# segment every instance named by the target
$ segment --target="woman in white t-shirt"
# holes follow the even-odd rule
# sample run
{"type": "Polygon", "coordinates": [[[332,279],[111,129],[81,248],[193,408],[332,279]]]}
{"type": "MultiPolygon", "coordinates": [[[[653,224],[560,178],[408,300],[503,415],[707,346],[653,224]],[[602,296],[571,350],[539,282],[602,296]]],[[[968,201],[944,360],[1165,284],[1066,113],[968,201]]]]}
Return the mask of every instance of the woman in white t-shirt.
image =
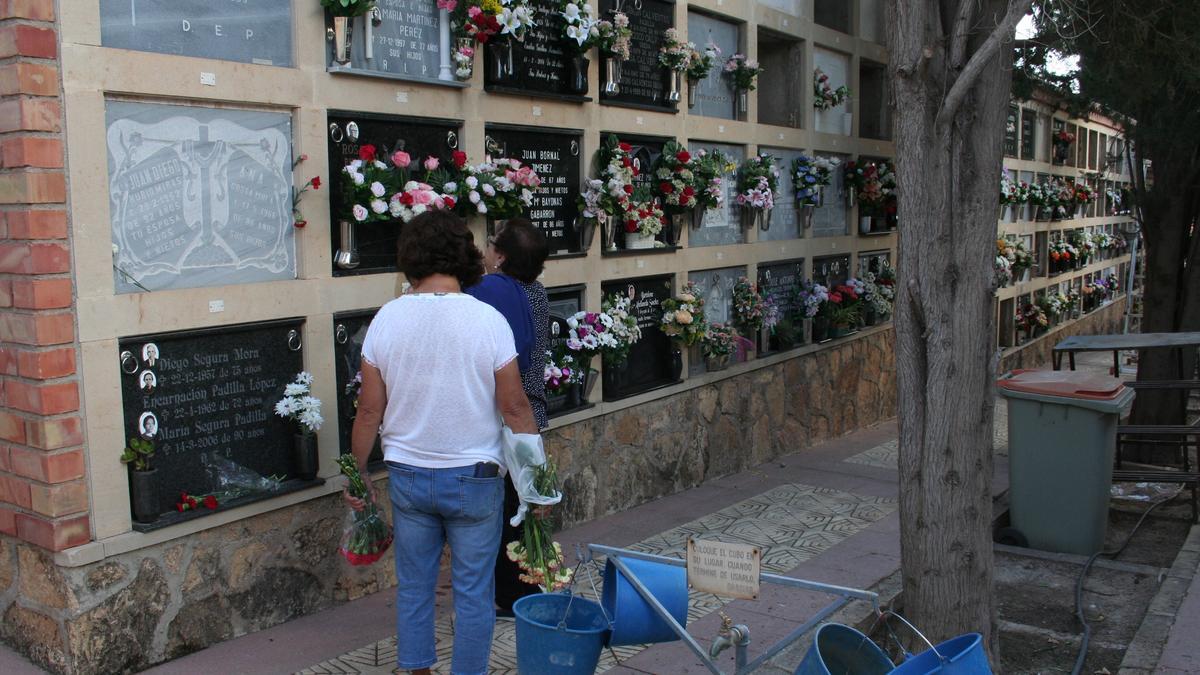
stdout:
{"type": "MultiPolygon", "coordinates": [[[[411,284],[410,291],[381,308],[369,327],[362,349],[362,386],[350,445],[362,472],[378,431],[389,473],[389,492],[393,508],[397,595],[397,667],[423,675],[436,663],[434,632],[435,590],[443,544],[450,542],[456,627],[451,672],[465,675],[486,674],[495,617],[493,565],[499,548],[504,489],[499,473],[502,423],[519,433],[538,433],[532,412],[523,390],[511,330],[500,312],[460,291],[480,281],[482,258],[464,221],[448,212],[428,212],[403,225],[398,243],[399,267],[411,284]]],[[[361,508],[362,502],[346,496],[352,507],[361,508]]]]}

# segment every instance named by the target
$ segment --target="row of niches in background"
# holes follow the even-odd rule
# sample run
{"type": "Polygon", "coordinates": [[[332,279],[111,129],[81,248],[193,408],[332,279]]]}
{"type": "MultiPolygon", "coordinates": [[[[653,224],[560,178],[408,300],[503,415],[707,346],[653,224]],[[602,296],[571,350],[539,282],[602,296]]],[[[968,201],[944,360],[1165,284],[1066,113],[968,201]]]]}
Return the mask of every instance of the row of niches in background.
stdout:
{"type": "MultiPolygon", "coordinates": [[[[121,409],[130,457],[131,501],[138,531],[155,530],[260,499],[266,499],[319,484],[316,438],[303,427],[307,423],[323,429],[321,439],[336,438],[338,454],[348,452],[357,403],[361,349],[376,308],[336,313],[330,322],[332,354],[303,349],[307,327],[301,318],[122,337],[115,355],[121,371],[121,409]],[[290,396],[303,398],[324,422],[282,409],[280,401],[290,396]],[[309,396],[326,397],[323,403],[313,403],[309,396]],[[333,388],[320,381],[332,377],[333,388]]],[[[548,288],[551,365],[581,369],[571,382],[560,383],[547,368],[549,412],[558,416],[592,405],[591,387],[598,380],[591,368],[604,366],[603,400],[614,401],[676,384],[684,377],[679,344],[661,330],[665,303],[676,295],[672,275],[610,279],[599,284],[605,305],[586,307],[587,285],[548,288]],[[589,324],[583,312],[611,311],[618,298],[640,335],[620,360],[586,358],[567,349],[570,337],[587,337],[577,326],[589,324]],[[576,355],[575,362],[562,359],[568,352],[576,355]]],[[[844,333],[830,332],[829,322],[804,315],[805,259],[759,263],[753,286],[746,279],[746,266],[692,271],[687,277],[713,325],[737,327],[742,336],[722,354],[693,353],[691,375],[746,360],[844,336],[852,330],[886,321],[891,310],[862,311],[844,333]],[[771,312],[747,310],[747,292],[771,312]],[[741,318],[758,315],[763,324],[750,327],[741,318]]],[[[890,251],[859,254],[857,275],[852,274],[850,255],[825,256],[812,261],[812,279],[830,290],[855,283],[851,278],[888,279],[890,251]]],[[[371,458],[382,460],[378,445],[371,458]]]]}
{"type": "MultiPolygon", "coordinates": [[[[862,138],[889,139],[885,65],[863,59],[853,82],[850,54],[815,45],[812,64],[805,68],[803,41],[783,32],[757,28],[757,58],[762,74],[743,83],[729,68],[745,50],[747,24],[700,12],[688,11],[685,47],[694,54],[672,68],[669,45],[676,27],[673,1],[645,0],[633,3],[604,0],[583,15],[564,10],[559,0],[522,0],[534,24],[507,35],[495,21],[465,15],[469,1],[440,3],[435,0],[380,0],[351,4],[366,12],[352,17],[326,16],[326,55],[329,72],[457,86],[481,80],[488,92],[525,97],[546,97],[581,103],[593,100],[589,59],[598,60],[596,89],[600,102],[668,113],[675,113],[686,99],[689,114],[746,121],[751,99],[759,92],[756,122],[850,136],[852,105],[859,117],[862,138]],[[628,20],[626,41],[613,49],[614,39],[580,37],[593,22],[613,21],[618,11],[628,20]],[[819,91],[825,85],[833,92],[845,88],[849,95],[832,107],[824,107],[819,91]]],[[[148,5],[135,13],[130,3],[101,0],[101,42],[105,46],[291,67],[292,32],[278,28],[291,23],[291,0],[265,0],[254,8],[216,8],[194,1],[148,5]]],[[[577,9],[591,6],[581,2],[571,5],[577,9]]]]}
{"type": "Polygon", "coordinates": [[[998,343],[1001,348],[1013,348],[1022,346],[1085,316],[1104,308],[1125,295],[1128,281],[1129,262],[1122,262],[1097,271],[1072,276],[1035,290],[998,301],[998,343]]]}
{"type": "MultiPolygon", "coordinates": [[[[369,151],[374,163],[405,162],[414,176],[433,160],[446,168],[468,160],[459,148],[462,121],[330,111],[327,118],[328,166],[315,168],[293,153],[293,120],[291,114],[234,108],[113,100],[105,104],[115,289],[119,294],[296,279],[296,245],[305,232],[306,216],[327,208],[334,228],[328,240],[336,274],[394,270],[397,224],[416,211],[385,190],[354,208],[358,193],[373,188],[374,179],[352,187],[355,172],[345,170],[369,151]]],[[[591,159],[598,153],[587,146],[609,140],[610,134],[586,135],[580,130],[488,125],[471,159],[475,167],[487,157],[510,157],[539,174],[539,182],[517,212],[480,214],[503,218],[525,214],[543,230],[555,255],[584,254],[587,235],[577,226],[584,181],[601,175],[591,159]]],[[[757,241],[847,235],[849,215],[842,172],[834,172],[823,207],[804,207],[793,185],[793,168],[804,152],[792,148],[759,148],[775,159],[779,174],[769,210],[751,223],[740,211],[739,169],[759,160],[745,146],[692,141],[689,152],[723,153],[731,162],[719,174],[721,207],[706,210],[694,229],[686,227],[688,246],[715,246],[757,241]]],[[[652,175],[671,139],[620,134],[629,145],[629,162],[642,170],[629,184],[630,190],[661,191],[663,182],[652,175]]],[[[664,227],[644,245],[667,251],[674,228],[664,227]]],[[[622,230],[602,248],[631,246],[622,230]]],[[[848,166],[849,157],[817,152],[848,166]]]]}
{"type": "Polygon", "coordinates": [[[1091,268],[1106,261],[1124,258],[1130,251],[1130,239],[1136,237],[1134,222],[1117,224],[1113,223],[1023,234],[1002,234],[997,236],[994,269],[998,291],[1015,286],[1019,292],[1024,292],[1024,284],[1039,283],[1041,279],[1091,268]]]}

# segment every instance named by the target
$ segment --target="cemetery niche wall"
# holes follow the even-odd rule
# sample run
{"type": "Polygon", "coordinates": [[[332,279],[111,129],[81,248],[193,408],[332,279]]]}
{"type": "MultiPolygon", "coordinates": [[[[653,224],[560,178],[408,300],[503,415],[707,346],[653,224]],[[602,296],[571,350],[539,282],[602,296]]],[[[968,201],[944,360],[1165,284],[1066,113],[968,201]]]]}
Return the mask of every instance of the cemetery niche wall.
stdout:
{"type": "MultiPolygon", "coordinates": [[[[485,89],[489,92],[518,96],[550,98],[581,103],[590,101],[588,76],[589,60],[586,54],[580,54],[565,36],[566,24],[556,0],[532,0],[531,5],[534,11],[534,25],[526,30],[523,42],[510,40],[505,50],[511,49],[512,69],[495,67],[494,54],[489,50],[485,58],[485,89]]],[[[507,52],[502,58],[508,59],[507,52]]]]}
{"type": "Polygon", "coordinates": [[[452,152],[459,148],[460,121],[445,119],[440,120],[384,115],[360,112],[330,111],[327,120],[330,186],[329,192],[330,221],[335,233],[330,239],[334,276],[396,272],[396,243],[401,223],[399,219],[382,222],[355,222],[343,195],[343,182],[350,179],[341,169],[360,157],[360,149],[366,145],[372,145],[380,156],[388,156],[397,151],[405,151],[416,164],[428,157],[437,157],[440,163],[450,161],[452,152]]]}
{"type": "Polygon", "coordinates": [[[111,100],[105,104],[113,249],[114,284],[123,293],[290,279],[296,276],[295,238],[292,223],[292,163],[290,114],[111,100]]]}
{"type": "MultiPolygon", "coordinates": [[[[619,91],[611,93],[602,89],[600,97],[602,103],[669,112],[675,112],[677,104],[668,100],[666,79],[668,74],[658,60],[659,50],[662,46],[664,32],[675,25],[675,2],[671,0],[600,0],[598,8],[601,19],[609,19],[618,11],[628,16],[632,36],[629,60],[618,65],[619,91]]],[[[601,63],[601,82],[612,79],[614,59],[604,59],[601,63]]]]}
{"type": "MultiPolygon", "coordinates": [[[[378,308],[337,313],[333,318],[334,363],[337,395],[337,422],[339,454],[350,453],[351,432],[357,412],[357,398],[361,383],[360,367],[362,347],[370,324],[379,309],[378,308]]],[[[375,467],[384,460],[380,440],[377,436],[374,448],[368,459],[370,466],[375,467]]]]}
{"type": "Polygon", "coordinates": [[[320,480],[298,478],[295,430],[273,410],[285,388],[303,368],[302,320],[295,319],[126,338],[119,342],[122,408],[126,439],[145,439],[154,445],[149,485],[131,479],[131,498],[135,501],[146,496],[136,493],[149,487],[155,491],[157,517],[133,525],[139,531],[154,530],[225,508],[308,487],[320,480]],[[186,505],[184,494],[200,498],[213,494],[217,507],[186,505]]]}
{"type": "Polygon", "coordinates": [[[327,17],[327,30],[331,38],[325,41],[329,73],[411,80],[450,86],[466,86],[456,80],[452,64],[449,18],[446,12],[438,9],[436,0],[375,0],[373,8],[364,15],[340,22],[334,17],[327,17]]]}
{"type": "Polygon", "coordinates": [[[623,363],[614,367],[604,366],[604,397],[606,401],[621,399],[678,382],[682,371],[682,356],[674,347],[670,339],[659,327],[662,315],[661,302],[673,294],[672,277],[654,277],[606,282],[602,286],[603,295],[615,294],[630,298],[632,311],[642,336],[630,349],[628,359],[623,363]]]}
{"type": "Polygon", "coordinates": [[[799,295],[804,279],[804,260],[797,260],[758,266],[758,283],[761,294],[778,308],[779,320],[775,328],[767,333],[765,339],[760,335],[758,348],[760,352],[767,353],[784,351],[804,344],[806,323],[802,313],[802,303],[799,295]]]}

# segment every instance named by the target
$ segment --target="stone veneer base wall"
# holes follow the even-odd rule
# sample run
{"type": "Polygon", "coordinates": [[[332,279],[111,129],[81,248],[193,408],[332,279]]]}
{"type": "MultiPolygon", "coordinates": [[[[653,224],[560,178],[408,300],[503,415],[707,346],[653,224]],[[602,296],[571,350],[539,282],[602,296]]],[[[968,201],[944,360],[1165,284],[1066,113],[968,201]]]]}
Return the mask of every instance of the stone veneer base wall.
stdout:
{"type": "MultiPolygon", "coordinates": [[[[50,552],[15,539],[0,536],[0,636],[39,665],[58,673],[89,674],[135,670],[393,586],[394,578],[390,557],[364,569],[347,567],[336,552],[345,514],[340,495],[335,494],[75,568],[57,567],[50,552]]],[[[865,333],[802,356],[549,432],[546,445],[558,458],[567,496],[561,511],[568,526],[616,512],[761,463],[894,416],[896,397],[892,354],[893,330],[889,328],[865,333]]]]}

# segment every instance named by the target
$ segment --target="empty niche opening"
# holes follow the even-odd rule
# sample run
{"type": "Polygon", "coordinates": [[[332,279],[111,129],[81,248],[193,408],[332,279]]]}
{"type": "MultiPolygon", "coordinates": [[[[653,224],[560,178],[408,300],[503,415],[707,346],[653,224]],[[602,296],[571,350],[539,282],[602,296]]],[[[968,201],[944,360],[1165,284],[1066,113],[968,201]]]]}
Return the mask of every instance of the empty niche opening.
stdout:
{"type": "Polygon", "coordinates": [[[758,79],[758,123],[799,128],[803,126],[803,117],[801,107],[803,98],[801,88],[805,80],[802,76],[803,52],[802,41],[772,31],[758,30],[758,49],[759,59],[764,69],[758,79]]]}
{"type": "Polygon", "coordinates": [[[859,84],[860,90],[857,94],[860,131],[860,136],[873,139],[891,140],[891,128],[888,104],[887,72],[884,64],[863,59],[860,63],[859,76],[859,84]]]}
{"type": "Polygon", "coordinates": [[[851,4],[845,0],[815,0],[814,7],[814,19],[817,24],[843,33],[850,34],[851,12],[851,4]]]}

